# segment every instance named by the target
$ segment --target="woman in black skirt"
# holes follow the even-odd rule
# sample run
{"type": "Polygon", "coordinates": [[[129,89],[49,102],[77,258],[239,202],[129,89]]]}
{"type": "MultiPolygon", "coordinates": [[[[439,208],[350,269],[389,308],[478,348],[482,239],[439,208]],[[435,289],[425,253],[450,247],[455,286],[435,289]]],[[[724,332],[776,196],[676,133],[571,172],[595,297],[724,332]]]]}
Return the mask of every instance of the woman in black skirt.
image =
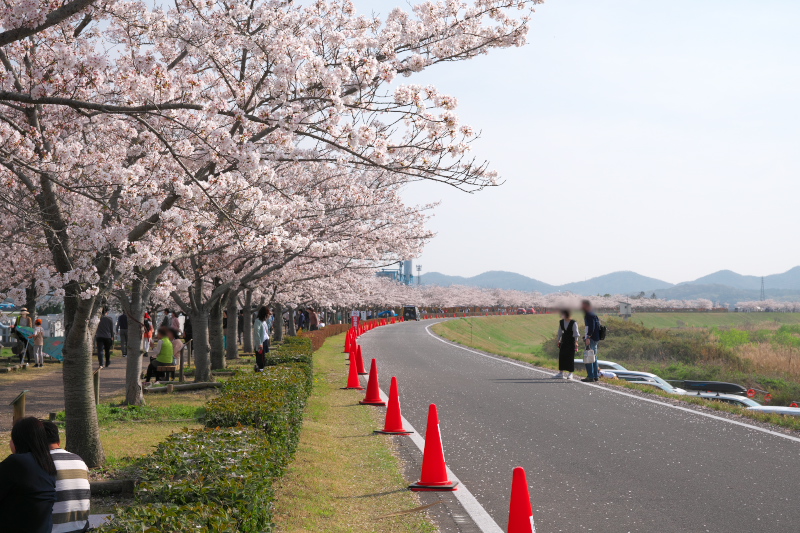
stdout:
{"type": "Polygon", "coordinates": [[[563,310],[561,313],[561,319],[559,322],[558,336],[559,358],[559,373],[553,377],[557,379],[572,379],[574,370],[574,359],[579,347],[578,343],[580,336],[578,325],[575,320],[570,320],[570,310],[563,310]]]}

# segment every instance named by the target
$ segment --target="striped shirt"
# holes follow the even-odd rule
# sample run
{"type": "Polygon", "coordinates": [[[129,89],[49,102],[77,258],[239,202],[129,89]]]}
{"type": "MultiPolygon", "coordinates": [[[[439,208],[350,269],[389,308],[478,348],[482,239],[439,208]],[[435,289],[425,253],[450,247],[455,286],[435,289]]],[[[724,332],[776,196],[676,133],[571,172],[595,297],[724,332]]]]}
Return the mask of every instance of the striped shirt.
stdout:
{"type": "Polygon", "coordinates": [[[53,526],[52,533],[73,533],[87,531],[89,526],[88,521],[90,509],[90,486],[88,478],[88,468],[80,457],[65,450],[58,448],[50,451],[57,470],[56,483],[56,502],[53,507],[53,526]]]}

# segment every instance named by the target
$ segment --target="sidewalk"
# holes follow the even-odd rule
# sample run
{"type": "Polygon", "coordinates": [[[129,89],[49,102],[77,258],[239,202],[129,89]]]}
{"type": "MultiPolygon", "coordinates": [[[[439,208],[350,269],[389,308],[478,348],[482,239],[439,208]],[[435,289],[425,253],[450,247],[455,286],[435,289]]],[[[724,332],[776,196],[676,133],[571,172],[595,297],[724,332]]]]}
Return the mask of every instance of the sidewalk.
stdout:
{"type": "MultiPolygon", "coordinates": [[[[0,432],[6,432],[11,430],[13,409],[9,404],[23,390],[29,390],[26,399],[26,414],[46,419],[50,412],[56,412],[64,410],[63,373],[62,365],[55,363],[47,363],[44,372],[38,373],[39,369],[30,367],[26,370],[20,370],[14,373],[0,374],[0,432]],[[52,365],[58,366],[55,370],[47,369],[52,365]]],[[[112,356],[110,366],[101,370],[100,381],[101,399],[112,397],[124,393],[126,360],[116,351],[112,356]]],[[[95,360],[93,368],[98,368],[95,360]]]]}

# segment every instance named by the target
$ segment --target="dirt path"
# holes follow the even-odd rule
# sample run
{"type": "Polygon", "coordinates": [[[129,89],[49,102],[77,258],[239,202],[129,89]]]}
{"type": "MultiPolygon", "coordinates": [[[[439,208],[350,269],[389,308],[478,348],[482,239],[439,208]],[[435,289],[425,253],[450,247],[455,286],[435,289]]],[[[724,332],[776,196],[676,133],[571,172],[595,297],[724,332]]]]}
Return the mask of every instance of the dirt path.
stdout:
{"type": "MultiPolygon", "coordinates": [[[[26,414],[46,418],[50,412],[57,412],[64,409],[63,374],[62,365],[52,364],[57,368],[51,369],[49,362],[43,370],[30,367],[26,370],[0,375],[0,432],[10,431],[11,427],[13,409],[9,404],[23,390],[28,390],[26,401],[26,414]]],[[[101,398],[108,398],[124,393],[126,360],[117,353],[112,356],[110,367],[102,369],[100,382],[101,398]]],[[[96,361],[93,368],[97,368],[96,361]]]]}

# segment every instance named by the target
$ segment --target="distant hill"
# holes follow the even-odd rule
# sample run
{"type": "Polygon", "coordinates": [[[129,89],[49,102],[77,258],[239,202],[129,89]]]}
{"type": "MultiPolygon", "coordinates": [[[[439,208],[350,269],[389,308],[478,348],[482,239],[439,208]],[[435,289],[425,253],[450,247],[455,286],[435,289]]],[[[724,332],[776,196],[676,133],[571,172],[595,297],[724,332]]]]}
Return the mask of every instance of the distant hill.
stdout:
{"type": "MultiPolygon", "coordinates": [[[[723,270],[694,280],[674,285],[670,283],[629,271],[616,272],[579,282],[574,282],[561,285],[552,285],[517,273],[502,271],[490,271],[471,277],[451,276],[435,272],[421,275],[421,284],[445,286],[462,285],[486,288],[496,288],[540,292],[546,294],[563,291],[586,295],[603,294],[637,294],[644,291],[648,296],[654,292],[659,298],[676,299],[692,299],[705,298],[717,302],[733,304],[744,301],[760,299],[761,277],[757,276],[742,275],[729,270],[723,270]]],[[[800,300],[800,265],[784,273],[764,276],[765,297],[779,300],[800,300]]]]}
{"type": "Polygon", "coordinates": [[[421,284],[444,286],[461,285],[488,288],[495,288],[546,293],[557,292],[558,289],[554,286],[520,274],[506,271],[490,271],[471,277],[451,276],[435,272],[428,273],[421,275],[421,284]]]}
{"type": "Polygon", "coordinates": [[[617,272],[594,278],[585,281],[556,286],[519,274],[505,271],[489,271],[473,277],[451,276],[436,272],[426,273],[421,276],[421,284],[444,286],[462,285],[486,288],[496,288],[547,293],[562,291],[568,291],[581,294],[617,294],[638,293],[642,291],[649,291],[648,296],[654,289],[672,288],[673,284],[638,274],[634,272],[617,272]]]}
{"type": "Polygon", "coordinates": [[[642,291],[651,292],[657,289],[664,289],[673,287],[673,284],[653,278],[647,277],[631,271],[620,271],[597,277],[581,282],[575,282],[562,285],[558,288],[563,291],[569,291],[578,294],[590,295],[593,294],[620,294],[637,293],[642,291]]]}
{"type": "MultiPolygon", "coordinates": [[[[739,289],[758,291],[760,294],[761,280],[761,276],[742,275],[729,270],[724,270],[684,283],[692,285],[722,285],[739,289]]],[[[784,273],[764,276],[764,285],[767,290],[773,289],[786,290],[800,290],[800,266],[791,269],[784,273]]]]}

